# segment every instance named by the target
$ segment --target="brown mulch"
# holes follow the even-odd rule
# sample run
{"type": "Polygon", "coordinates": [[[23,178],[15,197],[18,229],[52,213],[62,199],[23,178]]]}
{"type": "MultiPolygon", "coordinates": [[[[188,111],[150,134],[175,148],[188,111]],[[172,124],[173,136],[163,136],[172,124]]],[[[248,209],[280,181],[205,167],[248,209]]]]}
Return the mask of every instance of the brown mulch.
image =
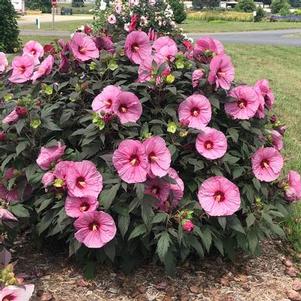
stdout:
{"type": "Polygon", "coordinates": [[[262,244],[262,254],[255,258],[240,256],[234,263],[226,262],[219,258],[201,260],[197,263],[188,263],[177,269],[177,275],[174,279],[166,276],[162,267],[151,265],[143,266],[131,275],[127,275],[106,266],[99,268],[96,278],[92,281],[84,280],[81,272],[76,265],[69,261],[61,254],[46,255],[32,250],[29,244],[25,245],[18,252],[18,262],[17,267],[18,271],[26,273],[25,282],[34,283],[36,287],[34,301],[91,301],[116,300],[125,301],[129,300],[148,301],[168,301],[172,300],[187,301],[194,300],[213,301],[278,301],[301,300],[301,295],[297,292],[301,283],[297,278],[299,274],[298,264],[284,255],[284,251],[280,242],[268,241],[262,244]]]}

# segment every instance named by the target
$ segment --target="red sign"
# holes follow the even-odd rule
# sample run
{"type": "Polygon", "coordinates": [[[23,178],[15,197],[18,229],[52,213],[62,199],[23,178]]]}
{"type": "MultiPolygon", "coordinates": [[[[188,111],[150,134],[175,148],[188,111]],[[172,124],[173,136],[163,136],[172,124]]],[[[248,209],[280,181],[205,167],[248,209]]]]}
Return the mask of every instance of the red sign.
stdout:
{"type": "Polygon", "coordinates": [[[56,7],[57,5],[57,0],[51,0],[51,3],[53,7],[56,7]]]}

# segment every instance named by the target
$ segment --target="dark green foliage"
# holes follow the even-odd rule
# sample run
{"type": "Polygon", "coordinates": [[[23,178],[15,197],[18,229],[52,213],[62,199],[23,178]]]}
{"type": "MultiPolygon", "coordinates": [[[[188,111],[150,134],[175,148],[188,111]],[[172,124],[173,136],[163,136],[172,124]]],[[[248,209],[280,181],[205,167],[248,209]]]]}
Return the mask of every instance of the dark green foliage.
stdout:
{"type": "Polygon", "coordinates": [[[51,1],[49,0],[27,0],[25,3],[27,8],[34,10],[40,10],[44,13],[50,13],[51,11],[51,1]]]}
{"type": "Polygon", "coordinates": [[[220,0],[193,0],[192,3],[194,9],[210,8],[214,8],[219,6],[219,4],[220,0]]]}
{"type": "Polygon", "coordinates": [[[287,0],[273,0],[271,6],[271,10],[273,14],[280,13],[280,10],[283,9],[282,11],[284,12],[288,12],[286,11],[288,10],[290,6],[287,0]]]}
{"type": "Polygon", "coordinates": [[[253,0],[240,0],[236,6],[235,7],[236,10],[246,12],[252,12],[256,10],[256,6],[253,0]]]}
{"type": "Polygon", "coordinates": [[[72,7],[83,7],[84,5],[84,1],[82,0],[72,0],[72,7]]]}
{"type": "Polygon", "coordinates": [[[186,19],[187,14],[186,14],[184,2],[181,0],[170,0],[168,1],[174,13],[174,18],[176,22],[176,23],[180,24],[181,23],[186,19]]]}
{"type": "Polygon", "coordinates": [[[254,21],[257,22],[263,21],[262,20],[265,16],[265,12],[262,7],[257,7],[256,12],[256,16],[254,17],[254,21]]]}
{"type": "Polygon", "coordinates": [[[0,12],[2,12],[2,15],[0,19],[0,51],[10,53],[14,52],[19,49],[20,44],[19,37],[18,39],[19,33],[18,27],[16,19],[16,13],[12,4],[10,0],[1,0],[0,3],[0,12]]]}

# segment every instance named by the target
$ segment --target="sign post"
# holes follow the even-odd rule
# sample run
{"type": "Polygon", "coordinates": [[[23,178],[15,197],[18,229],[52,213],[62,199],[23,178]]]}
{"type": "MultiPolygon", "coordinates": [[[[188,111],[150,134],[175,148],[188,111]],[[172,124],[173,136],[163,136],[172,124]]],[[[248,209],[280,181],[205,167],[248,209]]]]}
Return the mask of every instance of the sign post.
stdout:
{"type": "Polygon", "coordinates": [[[54,30],[55,15],[55,11],[57,4],[57,0],[51,0],[52,8],[52,30],[54,30]]]}

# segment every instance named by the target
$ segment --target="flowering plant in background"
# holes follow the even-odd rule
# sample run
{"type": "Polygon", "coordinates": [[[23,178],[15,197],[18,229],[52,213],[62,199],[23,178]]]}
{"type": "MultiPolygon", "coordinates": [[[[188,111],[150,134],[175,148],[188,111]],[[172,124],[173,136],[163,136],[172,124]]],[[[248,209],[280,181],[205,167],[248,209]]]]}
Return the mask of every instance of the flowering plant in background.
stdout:
{"type": "Polygon", "coordinates": [[[175,20],[173,11],[167,0],[148,0],[144,1],[140,0],[133,1],[129,0],[124,2],[120,0],[116,0],[111,6],[104,11],[98,10],[95,12],[96,18],[94,22],[94,31],[104,30],[111,35],[124,34],[134,31],[139,30],[143,31],[152,35],[152,32],[156,32],[162,34],[171,34],[180,33],[180,29],[178,29],[175,20]]]}
{"type": "MultiPolygon", "coordinates": [[[[220,42],[208,37],[201,38],[194,44],[177,40],[161,32],[148,34],[140,30],[141,18],[132,13],[127,36],[110,36],[104,31],[95,35],[86,28],[74,34],[70,41],[60,41],[53,47],[43,47],[36,42],[29,43],[21,56],[14,59],[11,67],[3,60],[2,84],[0,94],[2,102],[0,146],[1,166],[1,216],[11,222],[29,216],[33,227],[42,240],[54,237],[69,246],[69,254],[74,255],[89,268],[95,267],[93,263],[111,261],[127,270],[145,260],[161,261],[169,273],[173,272],[176,263],[194,255],[202,256],[215,250],[226,256],[233,257],[237,249],[253,254],[259,251],[259,241],[266,235],[285,235],[278,220],[287,214],[289,204],[301,198],[300,176],[297,171],[291,171],[288,176],[282,176],[284,161],[282,154],[285,128],[271,112],[275,99],[267,79],[250,85],[236,83],[233,63],[220,42]]],[[[131,1],[126,8],[121,3],[114,6],[116,22],[124,10],[138,8],[138,1],[131,1]]],[[[146,5],[157,5],[154,0],[146,5]]],[[[115,22],[110,16],[110,27],[115,22]]]]}

